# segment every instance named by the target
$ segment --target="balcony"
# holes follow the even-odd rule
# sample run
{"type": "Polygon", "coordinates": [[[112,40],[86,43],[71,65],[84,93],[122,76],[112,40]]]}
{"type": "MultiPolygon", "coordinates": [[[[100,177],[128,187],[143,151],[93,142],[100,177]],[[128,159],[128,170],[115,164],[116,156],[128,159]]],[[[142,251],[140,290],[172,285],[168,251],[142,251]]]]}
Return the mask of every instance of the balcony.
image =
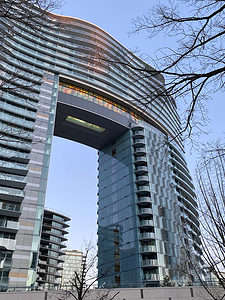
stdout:
{"type": "MultiPolygon", "coordinates": [[[[27,153],[23,153],[13,150],[9,150],[2,147],[0,147],[1,157],[7,160],[7,159],[9,160],[13,159],[13,161],[21,163],[28,163],[29,161],[29,154],[27,153]]],[[[10,129],[12,130],[10,126],[9,127],[8,133],[10,129]]],[[[27,135],[23,134],[24,137],[27,137],[25,136],[27,135]]],[[[20,134],[21,136],[22,138],[22,134],[20,134]]],[[[12,133],[13,135],[13,132],[12,133]]]]}
{"type": "Polygon", "coordinates": [[[150,187],[148,185],[144,185],[142,186],[138,186],[136,190],[137,194],[143,195],[146,194],[150,194],[150,187]]]}
{"type": "Polygon", "coordinates": [[[24,196],[24,191],[19,189],[17,189],[6,187],[0,187],[0,198],[4,198],[4,200],[20,201],[23,200],[24,196]]]}
{"type": "Polygon", "coordinates": [[[16,240],[4,238],[0,238],[0,247],[3,247],[7,249],[8,250],[13,250],[11,251],[15,250],[16,246],[16,240]]]}
{"type": "Polygon", "coordinates": [[[18,230],[19,228],[19,223],[14,221],[8,221],[3,219],[3,220],[0,221],[0,227],[6,228],[9,229],[18,230]]]}
{"type": "Polygon", "coordinates": [[[145,147],[137,147],[139,148],[134,148],[134,151],[135,155],[143,155],[147,152],[146,151],[145,147]]]}
{"type": "Polygon", "coordinates": [[[144,259],[142,263],[142,267],[153,267],[158,266],[158,262],[157,259],[144,259]]]}
{"type": "Polygon", "coordinates": [[[4,171],[16,172],[18,174],[22,175],[26,175],[28,171],[28,166],[25,164],[13,162],[4,161],[0,161],[0,169],[4,171]]]}
{"type": "Polygon", "coordinates": [[[138,146],[144,146],[145,144],[145,139],[143,138],[141,139],[134,139],[133,145],[138,146]]]}
{"type": "Polygon", "coordinates": [[[0,174],[0,184],[3,184],[9,186],[21,188],[24,188],[26,183],[25,180],[25,178],[21,176],[15,175],[4,174],[0,174]]]}
{"type": "Polygon", "coordinates": [[[19,218],[21,214],[21,211],[18,211],[4,208],[0,208],[0,218],[4,217],[4,216],[8,217],[12,217],[19,218]]]}
{"type": "Polygon", "coordinates": [[[150,253],[155,252],[153,253],[157,252],[156,246],[154,245],[148,245],[144,246],[141,246],[141,252],[144,253],[150,253]]]}
{"type": "Polygon", "coordinates": [[[145,273],[144,276],[144,280],[159,281],[159,274],[149,273],[145,273]]]}
{"type": "Polygon", "coordinates": [[[51,248],[51,245],[43,245],[41,242],[40,247],[41,249],[42,247],[42,254],[44,253],[43,251],[52,251],[58,253],[60,255],[65,255],[65,252],[64,251],[60,249],[60,247],[56,249],[55,248],[51,248]]]}
{"type": "Polygon", "coordinates": [[[149,182],[149,180],[148,176],[144,175],[142,176],[136,176],[136,183],[139,184],[145,184],[149,182]]]}
{"type": "Polygon", "coordinates": [[[138,129],[140,130],[135,130],[133,133],[133,137],[136,138],[144,138],[144,130],[142,129],[143,130],[138,129]]]}
{"type": "Polygon", "coordinates": [[[12,263],[12,262],[11,258],[5,260],[3,259],[0,263],[0,269],[6,269],[4,270],[8,269],[11,269],[12,263]]]}
{"type": "Polygon", "coordinates": [[[140,222],[140,226],[143,227],[154,227],[154,223],[153,220],[141,220],[140,222]]]}
{"type": "Polygon", "coordinates": [[[144,156],[136,156],[134,160],[135,162],[135,164],[142,163],[147,163],[147,158],[144,156]]]}
{"type": "Polygon", "coordinates": [[[155,239],[155,233],[153,232],[144,232],[140,234],[140,239],[142,240],[155,239]]]}
{"type": "Polygon", "coordinates": [[[46,269],[43,269],[39,268],[37,272],[40,273],[46,273],[46,269]]]}
{"type": "Polygon", "coordinates": [[[139,175],[146,174],[148,173],[148,167],[146,166],[136,166],[135,171],[135,173],[139,175]]]}
{"type": "Polygon", "coordinates": [[[154,214],[153,213],[153,212],[151,208],[143,208],[139,209],[139,210],[138,214],[142,216],[146,216],[154,214]]]}
{"type": "Polygon", "coordinates": [[[142,197],[138,197],[138,204],[141,204],[139,205],[144,204],[148,204],[152,202],[150,197],[148,196],[144,196],[142,197]]]}

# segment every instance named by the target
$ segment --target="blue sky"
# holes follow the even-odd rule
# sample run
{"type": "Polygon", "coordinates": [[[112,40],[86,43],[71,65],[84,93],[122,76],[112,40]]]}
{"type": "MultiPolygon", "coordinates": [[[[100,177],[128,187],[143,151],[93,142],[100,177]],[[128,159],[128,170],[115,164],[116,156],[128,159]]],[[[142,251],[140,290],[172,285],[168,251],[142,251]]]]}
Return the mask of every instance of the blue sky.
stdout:
{"type": "MultiPolygon", "coordinates": [[[[68,246],[72,249],[80,249],[85,241],[96,240],[97,218],[96,212],[97,208],[97,151],[86,146],[59,138],[54,137],[53,141],[46,201],[46,207],[58,210],[72,218],[68,246]]],[[[145,13],[151,10],[152,6],[160,1],[154,0],[140,0],[142,1],[118,0],[67,0],[57,13],[80,18],[92,22],[111,34],[115,38],[128,48],[135,51],[139,54],[143,53],[153,57],[157,54],[158,49],[167,46],[172,47],[174,42],[170,37],[160,36],[150,40],[144,34],[129,34],[132,30],[132,19],[145,13]]],[[[210,123],[206,129],[210,133],[202,137],[198,147],[201,147],[203,141],[216,139],[224,136],[225,131],[224,118],[225,106],[224,95],[218,93],[209,103],[208,108],[210,123]]],[[[192,174],[194,171],[196,159],[198,155],[195,149],[191,149],[187,145],[187,150],[186,157],[192,174]]]]}

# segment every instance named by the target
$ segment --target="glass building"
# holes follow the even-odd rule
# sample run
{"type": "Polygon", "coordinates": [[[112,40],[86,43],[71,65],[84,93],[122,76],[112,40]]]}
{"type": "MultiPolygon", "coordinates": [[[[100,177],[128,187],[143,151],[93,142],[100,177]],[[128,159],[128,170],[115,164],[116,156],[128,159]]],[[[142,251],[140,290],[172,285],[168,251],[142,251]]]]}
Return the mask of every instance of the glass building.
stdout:
{"type": "Polygon", "coordinates": [[[99,150],[98,251],[99,286],[112,287],[116,286],[125,287],[158,286],[165,276],[169,276],[173,280],[183,280],[184,274],[180,270],[184,247],[188,248],[199,261],[201,253],[199,225],[196,198],[192,181],[183,155],[184,151],[180,137],[175,138],[180,130],[180,122],[175,103],[172,98],[159,96],[153,101],[149,101],[155,92],[164,88],[164,79],[159,73],[144,79],[136,69],[146,67],[146,63],[134,55],[98,26],[77,18],[61,16],[49,13],[38,31],[17,22],[1,19],[1,30],[6,34],[1,41],[1,49],[4,53],[0,75],[1,80],[0,107],[0,240],[1,253],[0,284],[2,289],[34,286],[37,279],[37,259],[39,250],[49,163],[53,135],[80,142],[99,150]],[[113,61],[129,62],[131,67],[113,61]],[[13,29],[13,34],[8,33],[8,28],[13,29]],[[13,75],[14,81],[6,80],[13,75]]]}

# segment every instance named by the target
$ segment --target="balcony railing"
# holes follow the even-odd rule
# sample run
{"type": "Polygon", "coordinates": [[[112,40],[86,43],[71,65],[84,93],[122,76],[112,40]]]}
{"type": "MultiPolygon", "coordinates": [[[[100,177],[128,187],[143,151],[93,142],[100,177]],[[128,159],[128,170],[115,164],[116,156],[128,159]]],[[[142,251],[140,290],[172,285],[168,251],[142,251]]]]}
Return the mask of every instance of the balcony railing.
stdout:
{"type": "Polygon", "coordinates": [[[8,250],[15,250],[16,246],[16,240],[4,238],[0,238],[0,247],[4,247],[8,250]]]}
{"type": "Polygon", "coordinates": [[[138,156],[136,157],[135,158],[135,163],[146,162],[147,162],[147,158],[144,156],[138,156]]]}
{"type": "Polygon", "coordinates": [[[142,175],[144,176],[137,176],[136,178],[136,182],[139,184],[148,183],[149,181],[149,180],[148,176],[142,175]]]}
{"type": "Polygon", "coordinates": [[[156,246],[154,245],[145,245],[147,246],[142,246],[141,248],[141,252],[157,252],[156,246]]]}
{"type": "Polygon", "coordinates": [[[22,199],[24,196],[24,191],[20,191],[22,190],[6,187],[0,187],[0,194],[3,194],[10,197],[17,197],[22,199]]]}
{"type": "Polygon", "coordinates": [[[135,154],[139,155],[137,154],[141,155],[139,154],[145,154],[146,152],[146,151],[145,147],[138,147],[140,148],[135,148],[134,150],[135,154]]]}
{"type": "Polygon", "coordinates": [[[147,215],[151,214],[152,216],[153,212],[151,208],[142,208],[140,209],[139,210],[139,214],[142,215],[147,215]]]}
{"type": "Polygon", "coordinates": [[[136,130],[133,132],[133,136],[136,137],[144,137],[144,130],[136,130]]]}
{"type": "Polygon", "coordinates": [[[142,139],[134,139],[134,145],[145,145],[145,141],[143,137],[142,139]]]}
{"type": "Polygon", "coordinates": [[[157,281],[159,280],[159,274],[149,273],[145,273],[144,276],[144,280],[148,280],[157,281]]]}
{"type": "Polygon", "coordinates": [[[140,226],[154,226],[153,220],[141,220],[140,222],[140,226]]]}
{"type": "Polygon", "coordinates": [[[144,185],[142,186],[138,186],[136,191],[137,193],[146,192],[150,192],[150,187],[148,185],[144,185]]]}
{"type": "Polygon", "coordinates": [[[136,166],[135,171],[135,172],[139,174],[143,174],[148,173],[148,167],[146,166],[136,166]]]}
{"type": "Polygon", "coordinates": [[[140,234],[140,239],[155,239],[155,233],[153,232],[144,232],[140,234]]]}
{"type": "Polygon", "coordinates": [[[157,266],[158,264],[158,263],[157,259],[144,259],[142,265],[144,266],[142,267],[153,266],[157,266]]]}
{"type": "Polygon", "coordinates": [[[14,221],[7,221],[7,223],[5,227],[7,228],[14,229],[18,229],[19,227],[19,223],[14,221]]]}
{"type": "Polygon", "coordinates": [[[142,197],[138,197],[138,203],[141,203],[139,204],[144,203],[150,203],[151,202],[151,198],[146,196],[142,197]]]}

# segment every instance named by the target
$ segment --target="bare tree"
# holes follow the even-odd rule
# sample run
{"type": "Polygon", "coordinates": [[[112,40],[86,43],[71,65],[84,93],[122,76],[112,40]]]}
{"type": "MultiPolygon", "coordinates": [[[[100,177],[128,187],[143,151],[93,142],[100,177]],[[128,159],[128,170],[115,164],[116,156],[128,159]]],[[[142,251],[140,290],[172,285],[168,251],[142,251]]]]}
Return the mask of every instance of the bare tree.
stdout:
{"type": "Polygon", "coordinates": [[[4,0],[0,0],[0,18],[5,18],[8,20],[19,22],[27,26],[30,26],[35,25],[35,27],[37,23],[41,23],[43,17],[47,15],[49,10],[50,11],[57,8],[59,4],[59,0],[4,0]],[[35,7],[36,9],[33,8],[35,7]]]}
{"type": "Polygon", "coordinates": [[[91,300],[93,295],[95,300],[113,300],[120,292],[114,292],[108,289],[93,289],[97,284],[98,280],[104,277],[106,274],[97,274],[96,266],[97,262],[97,255],[95,249],[89,244],[84,252],[82,265],[80,271],[75,271],[73,277],[70,281],[68,286],[62,287],[64,290],[60,291],[58,297],[59,300],[73,299],[78,300],[90,299],[91,300]]]}
{"type": "Polygon", "coordinates": [[[154,76],[155,72],[165,75],[166,80],[165,93],[177,99],[185,97],[188,105],[185,114],[185,120],[182,131],[187,133],[190,136],[194,122],[193,118],[197,111],[202,111],[205,105],[206,99],[212,91],[214,94],[216,90],[224,89],[225,62],[224,47],[225,23],[225,0],[204,0],[206,1],[193,0],[181,1],[177,0],[175,1],[170,1],[168,5],[160,4],[155,7],[149,14],[138,18],[134,22],[136,32],[146,31],[151,37],[163,32],[172,36],[176,36],[176,44],[175,48],[171,48],[163,49],[161,56],[156,58],[153,63],[157,71],[153,71],[143,70],[143,75],[149,77],[154,76]]]}
{"type": "MultiPolygon", "coordinates": [[[[189,234],[188,230],[185,230],[185,222],[182,223],[182,233],[180,237],[182,245],[182,263],[178,266],[182,269],[183,277],[187,279],[190,284],[197,280],[211,298],[209,299],[217,300],[221,300],[225,299],[225,147],[221,145],[209,150],[205,150],[203,157],[198,166],[197,172],[198,194],[198,207],[201,235],[201,246],[202,252],[201,257],[197,257],[193,248],[193,239],[189,234]]],[[[201,298],[205,299],[202,292],[201,298]]]]}
{"type": "Polygon", "coordinates": [[[207,268],[208,273],[211,273],[216,281],[223,291],[221,295],[215,295],[207,285],[203,285],[214,300],[218,300],[225,299],[225,148],[220,146],[206,152],[206,155],[203,160],[197,171],[197,176],[200,194],[199,195],[200,218],[201,222],[202,240],[203,259],[207,268]]]}

